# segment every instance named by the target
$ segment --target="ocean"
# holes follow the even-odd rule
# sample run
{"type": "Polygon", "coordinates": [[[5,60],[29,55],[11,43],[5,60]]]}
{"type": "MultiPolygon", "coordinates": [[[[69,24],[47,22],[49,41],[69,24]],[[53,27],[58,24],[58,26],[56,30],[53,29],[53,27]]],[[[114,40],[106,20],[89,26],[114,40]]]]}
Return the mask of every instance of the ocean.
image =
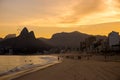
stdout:
{"type": "Polygon", "coordinates": [[[13,69],[17,67],[20,67],[32,65],[43,65],[49,63],[53,61],[56,61],[57,59],[57,57],[56,56],[42,55],[41,56],[37,55],[38,56],[0,56],[0,73],[4,73],[5,72],[13,69]]]}

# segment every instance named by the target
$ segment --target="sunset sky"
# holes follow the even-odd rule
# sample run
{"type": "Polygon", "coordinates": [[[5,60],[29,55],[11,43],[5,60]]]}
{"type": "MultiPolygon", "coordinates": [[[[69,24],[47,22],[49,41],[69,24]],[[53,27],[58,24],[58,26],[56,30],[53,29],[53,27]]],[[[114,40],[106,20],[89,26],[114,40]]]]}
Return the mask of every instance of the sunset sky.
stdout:
{"type": "Polygon", "coordinates": [[[50,38],[52,34],[59,32],[68,32],[77,31],[75,30],[82,32],[95,35],[106,35],[113,30],[119,32],[120,32],[120,0],[0,0],[0,37],[3,37],[8,34],[19,34],[19,33],[24,26],[28,27],[29,30],[33,30],[35,33],[37,38],[38,37],[43,37],[50,38]]]}

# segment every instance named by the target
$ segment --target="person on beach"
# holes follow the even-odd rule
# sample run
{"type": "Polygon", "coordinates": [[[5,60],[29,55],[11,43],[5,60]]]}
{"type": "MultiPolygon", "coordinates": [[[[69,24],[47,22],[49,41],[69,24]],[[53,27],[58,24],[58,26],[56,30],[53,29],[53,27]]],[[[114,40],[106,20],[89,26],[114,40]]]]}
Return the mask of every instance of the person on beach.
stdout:
{"type": "Polygon", "coordinates": [[[58,57],[58,62],[60,59],[58,55],[58,57]]]}

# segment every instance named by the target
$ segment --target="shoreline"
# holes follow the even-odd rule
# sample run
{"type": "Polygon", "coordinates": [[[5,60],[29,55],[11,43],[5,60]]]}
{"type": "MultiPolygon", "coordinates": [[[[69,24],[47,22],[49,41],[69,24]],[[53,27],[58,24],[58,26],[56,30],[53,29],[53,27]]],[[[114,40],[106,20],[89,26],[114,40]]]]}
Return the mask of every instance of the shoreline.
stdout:
{"type": "MultiPolygon", "coordinates": [[[[104,64],[109,65],[109,64],[115,64],[116,65],[117,64],[117,66],[119,66],[120,67],[120,63],[119,63],[120,61],[117,62],[112,60],[112,61],[104,61],[104,60],[94,60],[97,59],[98,57],[100,57],[100,59],[101,59],[102,56],[102,59],[104,58],[102,55],[101,57],[100,56],[93,56],[89,58],[89,60],[87,60],[87,57],[84,56],[84,55],[82,55],[83,57],[80,58],[80,59],[79,58],[76,58],[76,56],[78,57],[78,56],[80,56],[80,55],[73,55],[73,54],[68,55],[66,54],[66,55],[56,55],[62,59],[59,60],[59,62],[56,60],[56,62],[54,61],[54,63],[51,63],[46,65],[43,65],[43,66],[38,66],[38,67],[35,67],[32,69],[25,70],[17,73],[19,73],[11,74],[11,75],[4,76],[2,78],[0,78],[0,80],[19,80],[20,77],[20,80],[26,80],[26,79],[24,79],[24,77],[25,75],[28,75],[28,76],[31,75],[31,76],[36,76],[33,73],[35,73],[36,74],[37,72],[40,72],[41,73],[42,71],[45,71],[49,73],[50,71],[48,69],[50,69],[52,66],[54,67],[53,69],[55,68],[56,69],[57,67],[60,67],[58,65],[60,65],[60,66],[65,66],[66,64],[69,64],[69,66],[73,65],[75,69],[76,67],[78,67],[78,66],[80,67],[83,66],[83,65],[85,66],[88,65],[89,66],[89,64],[95,63],[95,64],[92,64],[96,66],[96,64],[101,66],[100,64],[104,65],[104,64]],[[61,63],[61,64],[58,64],[58,63],[61,63]],[[86,65],[84,65],[84,62],[86,65]],[[56,65],[57,63],[58,65],[56,65]],[[31,75],[32,73],[33,75],[31,75]],[[23,77],[23,79],[21,79],[23,77]],[[45,70],[48,70],[48,71],[45,70]],[[68,56],[70,56],[68,57],[68,56]],[[75,62],[73,63],[73,62],[75,62]],[[78,62],[76,63],[76,62],[78,62]],[[89,62],[91,62],[89,63],[89,62]],[[67,63],[65,64],[65,63],[67,63]],[[78,63],[80,63],[78,64],[78,63]],[[42,69],[44,69],[42,70],[42,69]],[[72,56],[72,57],[71,57],[72,56]],[[97,58],[96,57],[97,57],[97,58]],[[62,63],[61,62],[62,62],[62,63]],[[77,65],[76,64],[77,64],[77,65]],[[54,65],[54,66],[53,65],[54,65]],[[76,65],[76,66],[75,66],[76,65]],[[81,66],[80,65],[81,65],[81,66]]],[[[62,71],[62,68],[59,74],[57,73],[58,75],[57,75],[58,76],[58,75],[62,75],[60,73],[65,74],[61,72],[62,71]]],[[[64,71],[64,68],[66,68],[68,70],[67,68],[70,68],[68,67],[67,66],[63,68],[64,71]]],[[[39,79],[39,77],[37,78],[37,77],[35,77],[35,79],[39,79]]],[[[29,77],[27,77],[28,79],[27,80],[31,79],[29,77]]],[[[51,70],[52,72],[54,72],[54,70],[51,70]]],[[[75,74],[78,74],[74,72],[75,74]]],[[[48,75],[46,75],[46,78],[48,75]]],[[[107,66],[109,68],[109,66],[107,66]]],[[[109,80],[108,78],[107,80],[109,80]]],[[[119,58],[120,58],[120,55],[119,58]]],[[[72,75],[73,76],[74,74],[72,75]]],[[[119,74],[116,74],[119,75],[119,74]]],[[[91,65],[90,66],[91,67],[91,65]]],[[[103,80],[101,79],[101,80],[103,80]]],[[[88,55],[89,56],[89,55],[88,55]]],[[[114,56],[115,57],[115,56],[114,56]]],[[[112,58],[111,58],[112,59],[112,58]]],[[[119,60],[120,60],[120,59],[119,60]]],[[[113,66],[114,67],[114,66],[113,66]]],[[[70,70],[71,71],[71,70],[70,70]]],[[[119,70],[120,71],[120,70],[119,70]]],[[[44,73],[44,72],[43,72],[44,73]]],[[[114,73],[114,72],[113,72],[114,73]]],[[[47,73],[46,73],[47,74],[47,73]]],[[[96,74],[96,73],[95,73],[96,74]]],[[[71,74],[70,74],[71,75],[71,74]]],[[[101,74],[100,74],[101,75],[101,74]]],[[[45,76],[45,75],[44,75],[45,76]]],[[[44,79],[44,78],[43,78],[44,79]]],[[[49,79],[49,78],[48,78],[49,79]]],[[[46,80],[46,79],[45,79],[46,80]]],[[[54,79],[53,79],[54,80],[54,79]]],[[[63,79],[64,80],[64,79],[63,79]]],[[[86,79],[87,80],[87,79],[86,79]]]]}
{"type": "Polygon", "coordinates": [[[12,78],[26,74],[39,70],[50,66],[54,65],[58,63],[59,63],[61,62],[57,60],[57,56],[49,55],[43,55],[39,57],[38,55],[38,59],[41,58],[39,59],[43,60],[43,62],[39,64],[33,64],[35,63],[31,64],[27,64],[15,67],[9,70],[2,73],[1,72],[0,80],[11,80],[11,78],[12,78]]]}
{"type": "Polygon", "coordinates": [[[66,59],[64,60],[63,61],[63,62],[57,65],[51,66],[46,68],[42,70],[39,70],[35,72],[29,74],[23,75],[23,76],[12,79],[13,80],[118,80],[120,79],[119,75],[120,77],[120,70],[119,66],[120,68],[120,63],[116,62],[111,62],[95,61],[90,61],[92,60],[86,61],[88,60],[83,61],[77,60],[66,59]]]}
{"type": "MultiPolygon", "coordinates": [[[[48,67],[42,70],[39,70],[35,72],[33,72],[29,74],[23,75],[23,76],[12,79],[13,80],[118,80],[120,79],[119,75],[120,77],[120,67],[119,69],[120,65],[120,62],[108,61],[100,60],[96,60],[89,58],[91,59],[87,60],[86,57],[81,58],[83,59],[77,59],[72,57],[66,58],[66,57],[65,55],[62,61],[62,63],[60,63],[60,64],[48,67]]],[[[71,54],[70,56],[72,56],[71,54]]],[[[94,58],[93,56],[92,58],[94,58]]]]}
{"type": "Polygon", "coordinates": [[[21,70],[23,71],[16,72],[12,74],[5,75],[0,77],[0,80],[11,80],[18,77],[28,74],[34,72],[38,71],[42,69],[45,69],[46,68],[57,64],[61,62],[55,61],[57,62],[47,64],[45,65],[35,67],[26,69],[27,70],[21,70]]]}

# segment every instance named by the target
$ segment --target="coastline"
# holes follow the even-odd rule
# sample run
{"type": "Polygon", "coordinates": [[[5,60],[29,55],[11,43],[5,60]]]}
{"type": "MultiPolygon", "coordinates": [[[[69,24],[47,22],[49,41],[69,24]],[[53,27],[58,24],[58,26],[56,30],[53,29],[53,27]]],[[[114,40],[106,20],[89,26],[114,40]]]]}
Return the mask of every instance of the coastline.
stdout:
{"type": "MultiPolygon", "coordinates": [[[[120,79],[119,75],[120,77],[120,61],[113,61],[113,58],[115,57],[116,60],[116,56],[111,57],[108,58],[108,61],[104,61],[104,56],[96,56],[86,55],[70,54],[66,54],[64,55],[57,55],[55,56],[61,57],[59,61],[54,61],[51,63],[41,66],[35,67],[31,69],[29,69],[12,74],[5,76],[1,77],[0,80],[35,80],[50,80],[48,79],[55,80],[118,80],[120,79]],[[89,56],[89,61],[87,57],[87,56],[89,56]],[[59,63],[61,64],[58,64],[59,63]],[[100,77],[97,77],[98,76],[100,77]]],[[[117,57],[120,59],[120,56],[117,57]]]]}
{"type": "MultiPolygon", "coordinates": [[[[49,59],[46,59],[46,63],[42,64],[32,65],[28,64],[26,68],[26,65],[25,67],[21,67],[20,69],[17,67],[12,70],[11,69],[9,74],[9,71],[5,73],[5,76],[4,74],[0,76],[0,80],[10,80],[15,78],[18,77],[31,73],[37,71],[48,67],[56,64],[60,63],[60,61],[55,60],[54,57],[57,57],[55,56],[50,57],[52,56],[50,54],[49,57],[43,57],[43,56],[40,58],[44,58],[42,59],[47,58],[49,59]],[[53,57],[53,59],[51,58],[53,57]]],[[[45,56],[45,55],[44,54],[44,56],[45,56]]]]}
{"type": "Polygon", "coordinates": [[[38,67],[32,68],[34,69],[29,69],[21,71],[11,74],[0,77],[0,80],[11,80],[18,77],[25,75],[30,73],[35,72],[39,70],[44,69],[48,67],[52,66],[59,63],[60,62],[57,62],[53,63],[46,65],[38,67]]]}
{"type": "Polygon", "coordinates": [[[71,58],[64,58],[60,64],[48,67],[42,70],[40,70],[33,72],[29,74],[23,75],[19,77],[19,76],[11,80],[120,80],[120,70],[119,66],[120,68],[120,64],[119,60],[118,62],[111,61],[97,60],[92,60],[94,59],[87,60],[87,58],[83,59],[78,59],[71,57],[73,58],[69,57],[71,58]]]}

